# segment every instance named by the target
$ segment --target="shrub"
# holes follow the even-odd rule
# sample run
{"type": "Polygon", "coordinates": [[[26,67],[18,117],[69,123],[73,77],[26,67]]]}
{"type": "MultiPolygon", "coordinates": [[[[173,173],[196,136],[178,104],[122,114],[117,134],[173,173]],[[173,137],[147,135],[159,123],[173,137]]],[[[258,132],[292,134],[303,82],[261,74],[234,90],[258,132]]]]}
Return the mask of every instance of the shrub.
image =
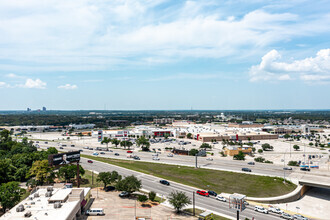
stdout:
{"type": "Polygon", "coordinates": [[[259,162],[263,163],[265,160],[266,159],[262,157],[258,157],[254,159],[255,162],[259,162]]]}
{"type": "Polygon", "coordinates": [[[290,166],[299,166],[299,165],[297,161],[289,161],[288,164],[290,166]]]}
{"type": "Polygon", "coordinates": [[[258,153],[263,153],[263,150],[262,149],[258,149],[258,153]]]}
{"type": "Polygon", "coordinates": [[[154,191],[150,191],[148,194],[149,200],[154,201],[156,197],[156,193],[154,191]]]}

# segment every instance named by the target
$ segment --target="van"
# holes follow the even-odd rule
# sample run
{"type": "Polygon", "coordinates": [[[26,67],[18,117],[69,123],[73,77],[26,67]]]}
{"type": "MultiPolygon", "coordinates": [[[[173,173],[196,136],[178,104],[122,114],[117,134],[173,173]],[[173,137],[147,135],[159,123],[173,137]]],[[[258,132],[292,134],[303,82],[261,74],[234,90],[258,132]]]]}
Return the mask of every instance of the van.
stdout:
{"type": "Polygon", "coordinates": [[[103,208],[92,208],[86,211],[86,215],[94,216],[98,216],[105,215],[103,208]]]}

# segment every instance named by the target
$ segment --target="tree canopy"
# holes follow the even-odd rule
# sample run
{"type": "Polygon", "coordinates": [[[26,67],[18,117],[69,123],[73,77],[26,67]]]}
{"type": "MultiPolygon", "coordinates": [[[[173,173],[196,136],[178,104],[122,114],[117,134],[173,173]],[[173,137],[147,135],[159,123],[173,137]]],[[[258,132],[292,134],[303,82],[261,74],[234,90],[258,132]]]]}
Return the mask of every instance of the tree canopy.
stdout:
{"type": "Polygon", "coordinates": [[[191,204],[191,200],[190,199],[184,192],[177,191],[175,192],[171,192],[168,198],[170,204],[175,208],[176,212],[180,212],[184,206],[191,204]]]}
{"type": "Polygon", "coordinates": [[[133,175],[129,176],[128,176],[123,179],[119,181],[118,182],[116,185],[117,190],[124,191],[128,191],[126,192],[132,193],[141,189],[142,185],[141,180],[139,180],[133,175]]]}
{"type": "Polygon", "coordinates": [[[3,209],[3,212],[5,212],[8,207],[9,209],[15,206],[18,201],[19,203],[22,194],[26,191],[25,190],[19,187],[19,183],[14,181],[6,183],[2,183],[0,186],[0,203],[3,209]]]}

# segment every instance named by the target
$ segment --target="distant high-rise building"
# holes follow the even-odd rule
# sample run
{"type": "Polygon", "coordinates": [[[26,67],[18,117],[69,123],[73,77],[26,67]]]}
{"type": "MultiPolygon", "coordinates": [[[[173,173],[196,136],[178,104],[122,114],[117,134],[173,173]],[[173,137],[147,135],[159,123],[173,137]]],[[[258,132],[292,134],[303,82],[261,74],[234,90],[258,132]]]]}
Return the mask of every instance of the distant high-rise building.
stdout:
{"type": "Polygon", "coordinates": [[[30,112],[32,110],[29,108],[27,108],[27,112],[30,112]]]}
{"type": "Polygon", "coordinates": [[[46,111],[46,107],[42,107],[42,111],[46,111]]]}

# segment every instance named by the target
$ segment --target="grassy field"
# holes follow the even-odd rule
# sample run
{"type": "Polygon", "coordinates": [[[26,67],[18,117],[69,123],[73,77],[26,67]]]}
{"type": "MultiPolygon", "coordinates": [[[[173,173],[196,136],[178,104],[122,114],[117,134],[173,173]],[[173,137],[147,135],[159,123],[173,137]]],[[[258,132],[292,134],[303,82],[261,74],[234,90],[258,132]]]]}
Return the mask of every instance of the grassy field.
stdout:
{"type": "Polygon", "coordinates": [[[272,197],[286,194],[292,191],[296,188],[296,185],[288,181],[285,185],[282,178],[261,176],[214,170],[201,168],[197,169],[191,167],[172,165],[161,164],[146,162],[122,160],[82,155],[83,157],[104,162],[126,168],[155,176],[195,187],[208,190],[209,189],[219,193],[223,192],[228,193],[239,193],[254,197],[272,197]]]}
{"type": "MultiPolygon", "coordinates": [[[[215,215],[213,213],[213,220],[228,220],[230,219],[221,216],[215,215]]],[[[200,216],[198,215],[202,213],[205,211],[195,208],[195,215],[198,216],[200,216]]],[[[185,209],[184,211],[191,214],[193,213],[193,209],[191,208],[189,209],[185,209]]]]}

